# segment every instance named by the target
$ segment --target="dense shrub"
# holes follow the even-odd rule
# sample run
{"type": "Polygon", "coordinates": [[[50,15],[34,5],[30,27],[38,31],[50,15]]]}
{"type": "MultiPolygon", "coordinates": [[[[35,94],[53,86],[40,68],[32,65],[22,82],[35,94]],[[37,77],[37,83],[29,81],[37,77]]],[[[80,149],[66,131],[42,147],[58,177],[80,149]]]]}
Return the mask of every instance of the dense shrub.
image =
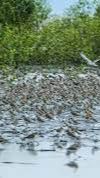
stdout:
{"type": "Polygon", "coordinates": [[[33,31],[25,28],[20,29],[20,30],[16,27],[13,28],[6,26],[1,30],[0,37],[1,42],[0,45],[0,63],[2,64],[4,63],[10,65],[18,65],[18,64],[27,62],[30,59],[34,52],[34,46],[38,38],[36,32],[33,31]]]}
{"type": "Polygon", "coordinates": [[[47,18],[50,11],[50,9],[47,5],[45,1],[46,0],[0,0],[0,23],[5,24],[9,24],[18,25],[23,23],[27,23],[29,22],[34,25],[38,25],[44,20],[47,18]]]}
{"type": "Polygon", "coordinates": [[[34,31],[33,30],[32,28],[28,29],[24,27],[18,28],[19,27],[14,28],[6,26],[2,28],[1,32],[0,33],[0,63],[3,63],[16,65],[27,62],[32,61],[36,63],[45,64],[50,63],[54,64],[55,63],[68,63],[70,62],[79,63],[81,59],[80,56],[80,52],[83,51],[86,55],[92,59],[93,59],[97,58],[100,54],[100,26],[100,22],[99,18],[87,18],[87,21],[85,18],[84,20],[78,19],[75,21],[68,24],[67,20],[63,22],[63,20],[56,19],[56,20],[50,22],[46,25],[39,31],[38,32],[34,31]]]}
{"type": "MultiPolygon", "coordinates": [[[[34,12],[34,20],[29,23],[27,19],[23,13],[19,16],[21,18],[20,25],[16,25],[18,19],[15,14],[16,10],[8,13],[4,16],[4,21],[1,19],[2,23],[0,27],[0,65],[5,65],[3,64],[17,66],[23,63],[27,63],[31,62],[41,64],[51,64],[74,63],[76,64],[81,62],[80,53],[81,51],[85,53],[88,57],[94,60],[100,55],[100,17],[95,12],[94,16],[89,16],[87,13],[81,14],[75,10],[75,16],[69,17],[67,15],[61,18],[53,18],[52,20],[48,20],[44,23],[40,23],[47,17],[48,11],[45,6],[46,11],[39,13],[39,9],[43,9],[43,4],[40,3],[40,0],[36,0],[33,2],[39,2],[37,12],[34,12]],[[26,18],[26,23],[22,20],[26,18]],[[37,14],[41,14],[38,17],[37,14]],[[14,20],[14,24],[12,24],[13,20],[14,20]],[[34,21],[34,27],[32,24],[34,21]],[[23,19],[22,15],[25,17],[23,19]],[[41,24],[39,26],[36,24],[41,24]],[[14,16],[11,14],[14,13],[14,16]],[[12,18],[15,16],[15,19],[12,18]],[[6,15],[8,16],[6,19],[6,15]]],[[[13,3],[17,2],[20,6],[19,0],[14,1],[11,5],[12,0],[4,0],[4,2],[10,2],[11,7],[13,7],[13,3]]],[[[23,0],[20,2],[30,2],[33,0],[23,0]]],[[[1,14],[0,18],[3,18],[1,8],[0,13],[1,14]]],[[[28,15],[30,16],[32,9],[28,15]]],[[[1,0],[1,1],[3,5],[3,0],[1,0]]],[[[27,10],[26,14],[26,16],[28,12],[27,10]]],[[[20,10],[17,12],[20,13],[20,10]]]]}
{"type": "Polygon", "coordinates": [[[40,59],[40,61],[52,63],[66,63],[70,62],[79,63],[81,59],[80,56],[80,52],[83,51],[86,55],[92,59],[94,59],[98,57],[98,55],[100,55],[99,47],[100,43],[99,41],[100,33],[99,35],[100,28],[99,23],[99,19],[95,18],[87,17],[87,19],[80,19],[80,18],[69,23],[67,19],[63,21],[63,19],[61,20],[57,19],[48,23],[42,30],[41,33],[40,37],[40,41],[38,42],[38,46],[37,51],[38,51],[37,55],[37,59],[40,59]]]}

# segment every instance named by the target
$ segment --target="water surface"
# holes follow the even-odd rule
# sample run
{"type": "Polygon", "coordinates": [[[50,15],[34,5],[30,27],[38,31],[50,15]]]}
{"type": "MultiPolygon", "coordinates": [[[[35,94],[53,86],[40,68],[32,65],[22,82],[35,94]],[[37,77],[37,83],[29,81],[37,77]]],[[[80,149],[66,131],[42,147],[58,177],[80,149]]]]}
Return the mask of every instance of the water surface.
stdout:
{"type": "Polygon", "coordinates": [[[66,150],[54,152],[31,152],[31,153],[27,151],[18,149],[14,144],[13,146],[9,146],[4,149],[6,150],[1,150],[0,153],[0,178],[34,178],[32,177],[39,178],[79,178],[90,178],[88,177],[95,178],[93,177],[99,178],[100,176],[100,150],[96,151],[93,155],[91,152],[91,148],[82,148],[74,155],[69,156],[71,157],[66,156],[66,150]],[[68,166],[70,162],[75,162],[77,165],[77,169],[73,166],[68,166]]]}

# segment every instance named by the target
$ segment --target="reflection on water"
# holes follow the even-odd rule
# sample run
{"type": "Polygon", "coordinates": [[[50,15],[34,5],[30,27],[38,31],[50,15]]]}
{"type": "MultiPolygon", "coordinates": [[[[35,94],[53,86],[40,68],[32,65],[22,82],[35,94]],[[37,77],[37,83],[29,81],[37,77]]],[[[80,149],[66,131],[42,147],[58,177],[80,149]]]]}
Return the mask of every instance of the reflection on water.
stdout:
{"type": "Polygon", "coordinates": [[[0,149],[0,178],[34,178],[32,177],[39,178],[89,178],[95,178],[93,177],[99,178],[100,176],[100,152],[99,150],[95,151],[95,154],[91,154],[92,149],[90,148],[92,147],[86,148],[80,148],[77,153],[74,154],[69,157],[66,155],[66,151],[59,152],[33,152],[33,154],[24,150],[21,150],[17,148],[18,147],[14,145],[12,146],[5,146],[4,148],[0,149]]]}

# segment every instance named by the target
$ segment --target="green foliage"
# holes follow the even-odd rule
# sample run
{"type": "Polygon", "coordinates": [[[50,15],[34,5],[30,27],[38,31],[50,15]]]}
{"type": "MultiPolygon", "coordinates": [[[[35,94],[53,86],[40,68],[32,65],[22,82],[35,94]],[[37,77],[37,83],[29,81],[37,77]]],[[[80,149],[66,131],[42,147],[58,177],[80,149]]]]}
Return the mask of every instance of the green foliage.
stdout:
{"type": "Polygon", "coordinates": [[[38,50],[37,56],[36,58],[44,63],[67,63],[71,62],[76,63],[80,63],[80,52],[83,51],[86,55],[92,59],[93,59],[97,58],[100,53],[99,50],[99,43],[100,45],[99,38],[99,34],[100,28],[99,24],[99,19],[96,18],[86,17],[84,19],[78,18],[72,22],[70,22],[66,19],[60,19],[62,20],[57,19],[50,22],[42,29],[40,37],[40,40],[37,45],[37,52],[38,50]],[[98,40],[98,44],[97,42],[98,40]]]}
{"type": "Polygon", "coordinates": [[[95,16],[96,16],[100,18],[100,5],[99,6],[98,5],[96,9],[95,16]]]}
{"type": "MultiPolygon", "coordinates": [[[[11,6],[12,11],[5,12],[0,6],[0,12],[1,16],[0,17],[2,24],[0,28],[0,65],[11,65],[16,66],[27,63],[31,62],[41,64],[59,64],[72,63],[77,64],[81,62],[82,63],[80,56],[81,51],[85,53],[88,57],[94,60],[100,56],[100,16],[95,13],[94,15],[90,15],[84,11],[85,7],[91,4],[87,4],[87,0],[80,0],[80,4],[74,7],[76,8],[72,12],[72,16],[66,15],[61,18],[54,18],[43,23],[47,16],[49,11],[44,1],[36,0],[35,1],[29,0],[23,0],[19,3],[19,0],[14,1],[10,0],[1,0],[2,4],[9,1],[11,6]],[[19,7],[16,16],[16,8],[14,10],[12,7],[15,2],[19,4],[16,5],[21,5],[22,2],[36,2],[38,5],[32,6],[28,13],[28,9],[23,14],[19,7]],[[35,10],[33,12],[34,6],[35,10]],[[27,12],[28,14],[29,16],[27,16],[27,12]],[[4,14],[4,19],[3,17],[4,14]]],[[[96,9],[99,8],[96,4],[96,9]]],[[[24,7],[25,3],[24,5],[21,7],[24,7]]],[[[98,12],[98,10],[95,11],[98,12]]]]}
{"type": "Polygon", "coordinates": [[[5,63],[3,64],[13,65],[17,65],[24,62],[24,63],[28,61],[31,57],[34,51],[34,45],[37,40],[37,34],[31,30],[28,30],[25,28],[20,29],[20,31],[17,27],[15,28],[11,28],[7,26],[6,26],[1,30],[0,37],[1,42],[0,45],[0,64],[5,63]]]}
{"type": "Polygon", "coordinates": [[[34,24],[35,25],[39,24],[41,22],[47,18],[50,11],[50,7],[49,9],[48,6],[47,6],[45,1],[43,0],[0,0],[0,23],[5,24],[12,24],[19,25],[21,23],[27,23],[29,22],[34,24]]]}
{"type": "MultiPolygon", "coordinates": [[[[41,32],[40,40],[38,44],[38,53],[37,58],[44,63],[48,62],[49,63],[65,63],[69,61],[73,62],[76,60],[77,60],[76,55],[79,51],[80,50],[80,46],[78,40],[79,42],[79,35],[78,31],[73,28],[74,27],[64,28],[65,23],[64,25],[61,20],[55,20],[51,22],[46,26],[45,26],[41,32]]],[[[79,55],[77,55],[78,59],[79,57],[79,55]]]]}

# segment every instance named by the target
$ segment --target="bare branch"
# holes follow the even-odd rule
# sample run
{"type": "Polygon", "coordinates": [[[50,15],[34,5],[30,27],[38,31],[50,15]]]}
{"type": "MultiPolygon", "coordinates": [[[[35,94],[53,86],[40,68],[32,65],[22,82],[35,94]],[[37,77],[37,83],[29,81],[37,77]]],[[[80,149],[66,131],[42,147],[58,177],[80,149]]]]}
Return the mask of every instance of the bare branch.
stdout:
{"type": "Polygon", "coordinates": [[[97,63],[96,65],[95,62],[94,62],[89,59],[81,52],[80,55],[82,58],[82,59],[86,61],[89,66],[97,67],[97,63]]]}
{"type": "Polygon", "coordinates": [[[96,59],[94,62],[96,63],[100,61],[100,59],[96,59]]]}

